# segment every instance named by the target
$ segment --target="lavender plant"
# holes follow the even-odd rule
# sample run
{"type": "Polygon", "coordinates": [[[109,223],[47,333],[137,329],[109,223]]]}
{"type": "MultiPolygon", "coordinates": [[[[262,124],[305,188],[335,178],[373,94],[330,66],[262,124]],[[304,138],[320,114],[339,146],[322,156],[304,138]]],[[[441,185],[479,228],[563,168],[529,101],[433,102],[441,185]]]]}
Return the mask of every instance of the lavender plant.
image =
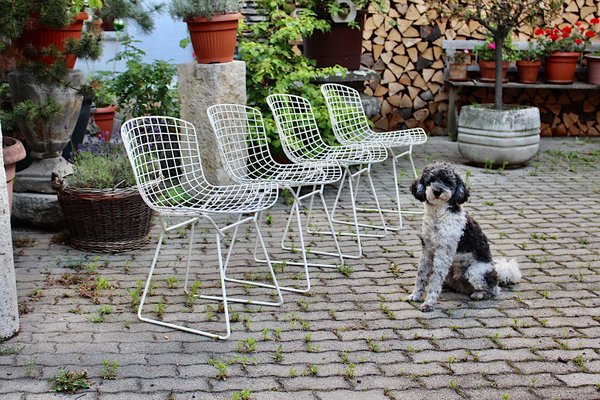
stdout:
{"type": "Polygon", "coordinates": [[[118,135],[114,135],[111,142],[98,141],[89,143],[82,144],[74,154],[72,158],[73,168],[73,174],[68,176],[68,182],[70,186],[81,188],[106,189],[131,187],[136,185],[134,174],[123,146],[118,135]]]}

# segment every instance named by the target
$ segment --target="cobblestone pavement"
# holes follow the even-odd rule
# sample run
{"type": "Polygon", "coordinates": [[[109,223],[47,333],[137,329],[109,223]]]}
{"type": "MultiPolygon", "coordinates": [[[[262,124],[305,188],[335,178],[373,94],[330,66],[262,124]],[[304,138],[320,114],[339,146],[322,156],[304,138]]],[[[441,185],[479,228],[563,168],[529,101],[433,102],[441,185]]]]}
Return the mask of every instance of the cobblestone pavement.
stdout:
{"type": "MultiPolygon", "coordinates": [[[[471,186],[471,200],[464,206],[478,221],[490,239],[493,255],[518,259],[523,272],[523,281],[494,300],[475,302],[462,295],[444,291],[434,313],[425,314],[403,299],[411,291],[420,252],[420,216],[407,217],[403,229],[382,239],[370,238],[364,240],[364,257],[340,269],[311,269],[313,288],[308,295],[287,293],[281,308],[232,305],[232,338],[222,342],[141,322],[133,311],[141,282],[145,279],[158,237],[157,222],[150,243],[136,251],[116,255],[83,253],[60,243],[60,234],[16,227],[13,232],[21,318],[21,333],[0,345],[0,399],[76,398],[81,399],[332,399],[599,399],[600,391],[600,140],[543,139],[539,158],[524,169],[501,171],[463,165],[455,144],[443,138],[432,138],[427,145],[415,149],[418,168],[433,160],[452,160],[471,186]],[[91,387],[71,396],[52,394],[49,380],[62,368],[88,372],[91,387]]],[[[222,329],[223,315],[215,304],[188,298],[182,293],[187,230],[180,230],[170,235],[159,261],[157,279],[146,311],[169,321],[190,321],[199,326],[222,329]]],[[[201,283],[200,292],[214,291],[217,277],[210,237],[201,226],[192,255],[192,281],[201,283]]],[[[265,269],[250,262],[253,239],[250,232],[243,236],[229,273],[253,279],[264,277],[265,269]]],[[[265,235],[273,249],[286,220],[287,209],[282,200],[268,214],[265,235]]],[[[390,163],[374,168],[377,187],[391,187],[390,163]]],[[[285,266],[279,275],[285,284],[300,284],[302,276],[298,267],[285,266]]],[[[268,298],[273,294],[232,285],[230,292],[268,298]]],[[[323,234],[312,240],[326,246],[331,241],[323,234]]],[[[353,240],[343,237],[343,248],[351,252],[353,240]]],[[[332,199],[336,188],[329,188],[326,195],[332,199]]]]}

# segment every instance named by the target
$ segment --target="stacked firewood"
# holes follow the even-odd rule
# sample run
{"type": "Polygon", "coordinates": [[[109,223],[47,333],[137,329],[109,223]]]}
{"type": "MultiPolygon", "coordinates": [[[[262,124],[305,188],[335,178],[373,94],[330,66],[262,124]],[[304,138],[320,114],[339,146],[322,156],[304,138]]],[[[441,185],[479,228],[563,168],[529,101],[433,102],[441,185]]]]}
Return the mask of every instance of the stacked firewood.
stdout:
{"type": "MultiPolygon", "coordinates": [[[[382,130],[421,127],[433,135],[446,135],[448,96],[444,81],[444,56],[442,48],[442,40],[485,39],[485,33],[477,23],[442,19],[428,5],[427,0],[392,0],[386,14],[370,14],[366,20],[363,38],[362,66],[378,71],[381,77],[379,81],[367,82],[366,93],[381,99],[381,112],[373,119],[376,127],[382,130]]],[[[600,135],[600,99],[600,93],[592,90],[515,90],[506,90],[504,101],[510,104],[534,105],[540,108],[542,120],[542,136],[562,136],[571,135],[594,136],[600,135]]],[[[587,20],[600,14],[600,4],[595,0],[567,0],[563,13],[557,23],[568,22],[573,24],[579,20],[587,20]]],[[[493,90],[481,88],[472,90],[462,89],[460,103],[467,104],[493,101],[493,90]]],[[[524,27],[513,35],[513,41],[526,41],[532,38],[532,27],[524,27]]]]}

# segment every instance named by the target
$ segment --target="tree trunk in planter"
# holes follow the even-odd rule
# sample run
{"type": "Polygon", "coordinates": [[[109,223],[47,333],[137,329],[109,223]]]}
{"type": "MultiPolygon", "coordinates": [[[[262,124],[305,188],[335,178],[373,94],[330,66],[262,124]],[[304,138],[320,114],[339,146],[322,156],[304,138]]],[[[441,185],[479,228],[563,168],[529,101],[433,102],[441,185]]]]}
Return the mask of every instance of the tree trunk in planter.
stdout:
{"type": "MultiPolygon", "coordinates": [[[[323,32],[315,30],[311,36],[303,39],[303,52],[306,57],[316,60],[316,65],[318,68],[331,67],[338,65],[345,67],[349,70],[359,70],[362,50],[362,36],[366,13],[360,10],[356,12],[356,21],[359,25],[360,29],[351,27],[346,23],[336,23],[330,20],[331,28],[330,32],[323,32]]],[[[327,16],[322,18],[330,19],[327,16]]]]}
{"type": "Polygon", "coordinates": [[[458,128],[458,148],[463,157],[477,164],[517,167],[525,164],[536,155],[539,146],[540,136],[540,119],[539,110],[535,107],[506,106],[504,110],[497,110],[490,104],[485,105],[463,106],[459,115],[458,128]]]}

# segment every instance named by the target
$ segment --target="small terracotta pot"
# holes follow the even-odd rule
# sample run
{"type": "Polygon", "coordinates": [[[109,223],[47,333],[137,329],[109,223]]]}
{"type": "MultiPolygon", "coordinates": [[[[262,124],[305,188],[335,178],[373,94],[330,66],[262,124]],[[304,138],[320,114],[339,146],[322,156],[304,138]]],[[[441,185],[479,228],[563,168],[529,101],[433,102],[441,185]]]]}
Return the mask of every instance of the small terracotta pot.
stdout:
{"type": "Polygon", "coordinates": [[[600,85],[600,56],[586,55],[585,57],[587,61],[587,82],[591,84],[600,85]]]}
{"type": "MultiPolygon", "coordinates": [[[[496,64],[495,61],[487,61],[479,60],[480,74],[480,80],[486,82],[494,82],[496,74],[495,73],[496,64]]],[[[506,77],[508,69],[508,65],[509,65],[508,61],[503,61],[502,66],[502,81],[505,82],[507,81],[506,77]]]]}
{"type": "Polygon", "coordinates": [[[532,84],[536,83],[538,78],[541,67],[541,60],[534,61],[520,60],[516,62],[518,70],[519,82],[532,84]]]}
{"type": "Polygon", "coordinates": [[[199,17],[184,19],[188,26],[190,37],[197,61],[202,64],[230,62],[233,61],[237,39],[237,32],[238,24],[241,14],[235,13],[236,14],[214,15],[210,19],[203,17],[199,17]]]}
{"type": "Polygon", "coordinates": [[[95,112],[93,117],[96,124],[100,130],[100,134],[106,142],[110,141],[112,135],[114,122],[114,118],[116,110],[116,106],[110,106],[106,107],[97,108],[95,112]]]}
{"type": "Polygon", "coordinates": [[[450,63],[448,67],[448,79],[451,81],[464,81],[468,79],[467,75],[468,69],[468,64],[450,63]]]}
{"type": "Polygon", "coordinates": [[[545,59],[546,81],[551,83],[564,84],[571,84],[573,81],[576,69],[577,63],[581,55],[581,52],[556,52],[547,55],[545,59]]]}
{"type": "Polygon", "coordinates": [[[2,152],[8,191],[8,196],[9,212],[11,211],[12,207],[13,182],[16,174],[16,162],[23,160],[26,156],[26,152],[24,146],[19,140],[9,137],[2,137],[2,152]]]}

